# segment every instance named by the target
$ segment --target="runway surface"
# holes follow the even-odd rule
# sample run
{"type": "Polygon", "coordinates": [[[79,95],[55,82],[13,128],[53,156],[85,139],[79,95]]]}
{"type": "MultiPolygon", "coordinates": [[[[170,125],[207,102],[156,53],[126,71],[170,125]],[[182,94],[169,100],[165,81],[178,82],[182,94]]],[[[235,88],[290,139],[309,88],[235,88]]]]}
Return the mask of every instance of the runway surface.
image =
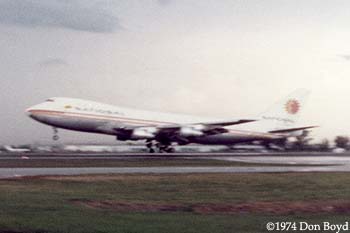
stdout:
{"type": "Polygon", "coordinates": [[[0,153],[0,160],[17,160],[29,159],[32,160],[45,160],[50,159],[61,160],[84,160],[95,159],[118,160],[124,160],[171,159],[186,159],[190,160],[205,159],[239,162],[261,164],[261,166],[223,166],[183,167],[179,166],[145,167],[114,167],[62,168],[0,168],[0,178],[5,178],[27,176],[50,175],[68,175],[91,174],[130,174],[134,173],[139,174],[156,173],[154,174],[175,173],[269,173],[296,172],[350,172],[350,154],[314,153],[217,153],[210,154],[202,153],[191,154],[187,153],[165,154],[149,154],[145,153],[129,154],[122,153],[120,154],[103,154],[99,153],[91,154],[57,154],[45,154],[41,153],[31,154],[20,154],[0,153]]]}
{"type": "Polygon", "coordinates": [[[94,174],[167,174],[172,173],[176,174],[193,173],[272,173],[295,172],[350,172],[350,166],[340,166],[308,167],[302,166],[288,167],[279,166],[275,167],[139,167],[107,168],[109,167],[101,168],[0,168],[0,178],[6,178],[28,176],[53,175],[71,175],[94,174]]]}

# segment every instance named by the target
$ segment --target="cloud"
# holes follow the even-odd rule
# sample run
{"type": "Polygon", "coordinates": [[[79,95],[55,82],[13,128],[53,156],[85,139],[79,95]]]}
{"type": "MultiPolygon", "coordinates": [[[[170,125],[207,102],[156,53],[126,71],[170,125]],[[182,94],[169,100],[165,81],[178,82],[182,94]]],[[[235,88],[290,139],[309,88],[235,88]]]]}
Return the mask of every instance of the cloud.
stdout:
{"type": "Polygon", "coordinates": [[[163,6],[167,6],[171,4],[172,0],[159,0],[157,1],[159,5],[163,6]]]}
{"type": "Polygon", "coordinates": [[[49,27],[66,28],[75,30],[105,33],[113,32],[122,28],[118,19],[114,14],[110,12],[106,6],[110,2],[99,1],[95,1],[61,0],[0,0],[0,23],[12,25],[19,25],[29,27],[49,27]]]}
{"type": "Polygon", "coordinates": [[[67,66],[68,64],[65,60],[58,58],[48,58],[44,60],[43,60],[38,63],[39,66],[44,67],[61,66],[67,66]]]}
{"type": "Polygon", "coordinates": [[[341,54],[337,56],[347,61],[350,61],[350,55],[348,54],[341,54]]]}

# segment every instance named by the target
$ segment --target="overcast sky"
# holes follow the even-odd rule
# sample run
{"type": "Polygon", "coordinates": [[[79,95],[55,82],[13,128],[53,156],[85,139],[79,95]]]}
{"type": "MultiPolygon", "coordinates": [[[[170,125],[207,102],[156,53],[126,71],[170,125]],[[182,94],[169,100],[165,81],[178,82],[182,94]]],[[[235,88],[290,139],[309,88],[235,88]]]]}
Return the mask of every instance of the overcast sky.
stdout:
{"type": "MultiPolygon", "coordinates": [[[[279,98],[300,87],[313,91],[299,125],[321,125],[313,134],[316,138],[333,137],[340,134],[350,135],[350,42],[350,1],[287,0],[190,1],[160,0],[139,1],[87,0],[0,0],[0,104],[1,110],[0,133],[0,144],[49,143],[52,135],[51,128],[29,119],[24,112],[26,108],[53,96],[74,97],[139,108],[227,118],[245,118],[261,112],[279,98]]],[[[93,136],[82,133],[62,131],[63,141],[96,141],[114,142],[111,136],[93,136]]]]}

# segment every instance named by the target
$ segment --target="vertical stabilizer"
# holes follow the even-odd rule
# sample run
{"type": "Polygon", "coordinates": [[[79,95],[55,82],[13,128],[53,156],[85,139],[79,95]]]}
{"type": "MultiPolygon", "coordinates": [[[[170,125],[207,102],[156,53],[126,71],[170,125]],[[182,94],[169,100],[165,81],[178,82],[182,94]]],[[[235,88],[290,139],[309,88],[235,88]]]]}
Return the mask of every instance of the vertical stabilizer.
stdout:
{"type": "Polygon", "coordinates": [[[264,131],[269,131],[285,129],[296,127],[296,123],[301,113],[304,111],[306,102],[310,93],[310,91],[303,89],[297,89],[289,95],[276,103],[259,116],[260,122],[256,122],[264,128],[264,131]]]}
{"type": "Polygon", "coordinates": [[[253,131],[262,132],[279,131],[277,130],[289,129],[297,127],[296,123],[298,119],[302,112],[304,112],[306,102],[309,95],[310,91],[303,89],[297,89],[286,97],[282,99],[274,104],[264,112],[256,117],[255,119],[258,119],[258,121],[243,125],[238,129],[253,131]]]}

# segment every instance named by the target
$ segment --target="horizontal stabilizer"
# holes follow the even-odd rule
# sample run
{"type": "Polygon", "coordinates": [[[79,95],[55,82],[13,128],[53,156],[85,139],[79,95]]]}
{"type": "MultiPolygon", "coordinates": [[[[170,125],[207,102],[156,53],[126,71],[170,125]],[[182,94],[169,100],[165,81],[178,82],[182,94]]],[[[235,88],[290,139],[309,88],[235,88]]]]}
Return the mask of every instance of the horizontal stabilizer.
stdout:
{"type": "Polygon", "coordinates": [[[269,131],[269,133],[286,133],[298,131],[309,129],[319,127],[317,126],[308,126],[306,127],[293,128],[285,129],[277,130],[269,131]]]}

